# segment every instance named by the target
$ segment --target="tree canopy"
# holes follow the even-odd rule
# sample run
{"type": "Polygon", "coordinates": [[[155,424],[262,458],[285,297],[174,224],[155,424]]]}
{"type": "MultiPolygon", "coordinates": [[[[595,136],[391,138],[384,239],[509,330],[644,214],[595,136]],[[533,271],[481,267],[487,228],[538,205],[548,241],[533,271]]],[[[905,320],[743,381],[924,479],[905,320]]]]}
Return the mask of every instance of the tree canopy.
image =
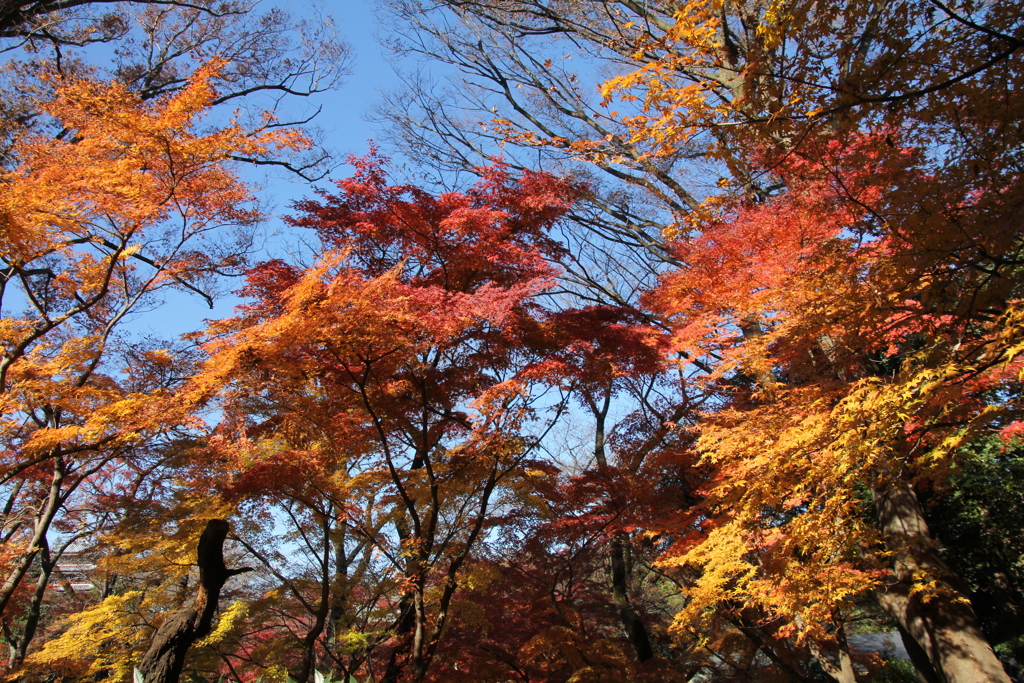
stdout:
{"type": "Polygon", "coordinates": [[[18,2],[0,11],[0,39],[6,42],[0,178],[0,437],[0,634],[8,646],[5,681],[254,680],[576,682],[886,681],[903,669],[857,647],[857,634],[895,632],[920,680],[953,683],[1020,681],[1024,638],[1019,514],[1024,328],[1022,282],[1024,15],[1012,4],[696,0],[688,3],[389,0],[389,45],[421,66],[377,107],[390,132],[330,185],[313,184],[331,164],[330,142],[291,101],[333,87],[350,65],[330,19],[305,20],[239,3],[167,2],[18,2]],[[282,225],[310,246],[303,255],[253,246],[262,189],[242,181],[245,165],[272,167],[310,184],[282,225]],[[235,313],[174,339],[141,335],[135,321],[162,313],[167,291],[210,305],[227,288],[240,298],[235,313]],[[87,61],[91,45],[108,44],[116,56],[109,68],[87,61]]]}

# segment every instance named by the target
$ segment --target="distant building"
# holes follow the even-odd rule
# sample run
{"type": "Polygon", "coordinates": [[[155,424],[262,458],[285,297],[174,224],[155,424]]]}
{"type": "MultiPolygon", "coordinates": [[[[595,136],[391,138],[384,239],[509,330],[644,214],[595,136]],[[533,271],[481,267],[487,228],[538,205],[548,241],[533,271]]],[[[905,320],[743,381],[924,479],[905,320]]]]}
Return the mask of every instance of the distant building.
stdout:
{"type": "Polygon", "coordinates": [[[88,557],[84,551],[70,551],[63,554],[58,562],[51,576],[51,589],[60,592],[65,592],[68,586],[74,592],[82,592],[91,590],[96,587],[91,577],[96,568],[96,564],[88,557]]]}

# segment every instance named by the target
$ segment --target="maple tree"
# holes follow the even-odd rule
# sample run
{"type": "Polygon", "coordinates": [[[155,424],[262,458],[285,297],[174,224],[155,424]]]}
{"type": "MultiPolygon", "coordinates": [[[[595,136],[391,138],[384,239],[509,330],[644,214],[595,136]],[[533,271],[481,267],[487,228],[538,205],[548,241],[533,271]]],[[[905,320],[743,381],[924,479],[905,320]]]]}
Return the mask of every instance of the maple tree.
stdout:
{"type": "Polygon", "coordinates": [[[277,126],[301,127],[316,144],[280,155],[252,157],[236,151],[236,160],[284,169],[307,180],[326,176],[330,156],[322,144],[322,137],[311,122],[315,115],[302,101],[337,87],[352,62],[349,47],[337,37],[335,24],[328,15],[311,21],[278,8],[261,11],[251,3],[166,0],[115,2],[64,0],[57,2],[9,2],[0,11],[0,39],[4,44],[5,63],[0,88],[4,95],[0,119],[0,149],[5,160],[10,162],[8,145],[21,129],[45,126],[52,121],[41,111],[52,90],[39,76],[49,70],[64,76],[116,81],[146,101],[182,90],[195,72],[213,59],[221,60],[221,67],[208,75],[218,95],[211,103],[213,110],[235,108],[230,118],[251,131],[277,126]]]}
{"type": "Polygon", "coordinates": [[[3,397],[4,480],[6,487],[3,584],[0,588],[0,608],[10,629],[10,600],[25,590],[24,577],[38,557],[41,573],[22,635],[7,631],[16,659],[24,658],[39,616],[39,605],[58,559],[71,544],[110,523],[109,514],[94,498],[131,482],[132,471],[175,424],[187,424],[186,416],[166,399],[176,381],[169,369],[174,357],[165,349],[137,349],[126,368],[117,329],[134,313],[170,287],[200,293],[205,281],[223,269],[240,266],[242,255],[229,240],[218,245],[212,233],[230,224],[245,225],[258,218],[246,190],[228,166],[232,153],[255,155],[306,144],[298,133],[285,130],[252,135],[236,126],[202,131],[199,119],[216,95],[208,82],[220,65],[215,62],[196,73],[188,86],[173,96],[145,103],[121,85],[53,76],[55,95],[46,110],[68,133],[59,138],[26,131],[11,148],[20,164],[3,172],[4,195],[0,202],[3,238],[3,356],[0,360],[0,387],[3,397]],[[59,547],[50,547],[55,523],[60,525],[59,547]],[[202,251],[195,242],[209,236],[202,251]]]}
{"type": "MultiPolygon", "coordinates": [[[[640,90],[645,111],[630,120],[636,138],[647,142],[656,156],[703,134],[717,140],[715,155],[730,167],[741,201],[713,197],[679,229],[675,254],[687,267],[667,277],[648,301],[673,319],[677,349],[714,369],[705,380],[722,392],[721,404],[702,421],[698,446],[717,473],[705,502],[694,511],[694,527],[664,559],[665,565],[702,569],[691,603],[678,616],[677,629],[691,629],[732,599],[790,621],[789,632],[812,641],[841,641],[841,613],[869,589],[928,657],[922,664],[946,680],[1006,680],[952,574],[934,551],[913,487],[918,482],[942,483],[965,445],[987,429],[1006,427],[1017,417],[1019,235],[1011,218],[1019,209],[1013,96],[1005,97],[998,84],[1019,81],[1019,15],[926,2],[891,8],[854,3],[826,9],[781,2],[731,16],[723,4],[688,4],[661,46],[665,56],[607,84],[610,92],[640,90]],[[777,194],[755,191],[748,178],[774,181],[777,194]],[[865,493],[873,499],[874,521],[866,508],[865,493]]],[[[841,661],[825,667],[838,680],[852,680],[852,670],[841,661]]]]}
{"type": "MultiPolygon", "coordinates": [[[[483,115],[467,124],[424,91],[391,103],[390,115],[424,162],[479,174],[476,186],[440,194],[391,181],[379,156],[356,161],[356,175],[298,205],[289,226],[316,233],[323,247],[312,267],[273,259],[249,270],[239,313],[178,344],[139,344],[123,331],[127,318],[171,287],[204,295],[224,269],[243,266],[242,249],[221,251],[212,238],[227,223],[246,225],[257,217],[229,162],[272,159],[307,143],[272,119],[200,127],[207,110],[249,91],[286,87],[296,67],[267,53],[236,53],[189,72],[240,34],[233,6],[136,3],[104,19],[86,3],[47,43],[37,24],[0,15],[0,31],[58,51],[89,40],[120,41],[125,51],[112,83],[69,61],[13,68],[25,93],[6,107],[2,216],[5,311],[3,360],[6,518],[0,603],[16,676],[129,679],[151,642],[173,641],[193,676],[308,680],[324,667],[361,680],[669,681],[708,675],[723,680],[855,680],[846,630],[854,612],[884,607],[925,677],[944,681],[1007,680],[987,641],[1020,601],[1015,578],[995,552],[1016,553],[1011,522],[987,515],[976,554],[936,545],[956,538],[957,514],[919,502],[967,497],[983,446],[1008,468],[1021,430],[1020,177],[1020,12],[1002,5],[763,2],[742,3],[416,2],[391,2],[408,27],[405,48],[435,56],[469,76],[464,94],[483,115]],[[223,585],[222,611],[181,609],[194,591],[194,543],[208,518],[231,519],[226,564],[255,570],[223,585]],[[97,570],[111,577],[92,597],[76,594],[56,563],[83,538],[107,545],[97,570]],[[147,57],[120,24],[128,17],[182,48],[187,59],[147,57]],[[572,68],[564,45],[610,63],[616,74],[598,94],[581,85],[599,65],[572,68]],[[167,637],[182,616],[202,614],[201,639],[167,637]],[[539,161],[592,181],[587,185],[524,170],[539,161]],[[967,594],[1005,596],[1006,611],[970,606],[967,594]],[[508,147],[508,164],[476,169],[498,143],[508,147]],[[989,565],[1004,577],[985,585],[989,565]]],[[[281,25],[268,18],[262,34],[273,44],[281,25]]],[[[985,485],[972,501],[1010,494],[985,485]]],[[[54,5],[22,4],[42,17],[54,5]]]]}
{"type": "MultiPolygon", "coordinates": [[[[438,663],[439,680],[449,680],[465,670],[479,681],[527,681],[608,680],[659,681],[688,680],[661,658],[639,662],[629,639],[623,636],[623,624],[609,591],[607,536],[616,533],[608,527],[622,521],[612,506],[593,505],[602,493],[618,488],[606,473],[565,478],[552,469],[534,481],[534,504],[522,506],[501,518],[502,540],[491,548],[488,558],[478,562],[471,583],[461,593],[443,656],[438,663]]],[[[647,625],[665,626],[664,613],[656,613],[661,604],[639,590],[632,590],[631,609],[644,615],[647,625]]],[[[663,633],[650,627],[652,640],[663,633]]],[[[630,588],[641,588],[642,582],[636,580],[630,588]]],[[[638,507],[646,497],[637,497],[638,507]]],[[[638,566],[632,574],[642,574],[638,566]]]]}
{"type": "Polygon", "coordinates": [[[532,356],[522,331],[539,309],[533,298],[551,285],[554,272],[544,256],[558,247],[546,234],[578,191],[568,182],[530,173],[513,182],[501,167],[485,172],[486,180],[467,192],[433,196],[412,186],[390,186],[379,159],[356,161],[356,176],[338,183],[340,193],[300,203],[294,224],[316,229],[330,249],[307,271],[272,261],[251,271],[247,292],[256,297],[236,318],[216,323],[207,346],[212,359],[194,381],[199,396],[215,394],[224,418],[207,447],[224,468],[202,466],[204,485],[222,491],[226,500],[247,501],[254,513],[273,505],[288,511],[318,564],[309,582],[275,567],[274,558],[241,528],[240,540],[309,612],[294,671],[297,680],[307,680],[319,649],[348,671],[371,666],[383,680],[424,680],[437,650],[467,564],[490,522],[495,498],[514,499],[519,481],[528,479],[537,439],[527,429],[536,401],[524,370],[532,356]],[[328,617],[336,630],[348,623],[359,647],[348,649],[338,630],[328,634],[328,617]]]}
{"type": "MultiPolygon", "coordinates": [[[[545,373],[552,379],[566,384],[594,418],[594,465],[603,475],[610,476],[610,468],[606,445],[609,412],[613,398],[625,379],[644,385],[644,380],[656,378],[662,373],[661,355],[657,350],[662,338],[660,331],[642,324],[642,315],[611,307],[591,307],[585,310],[562,311],[548,320],[544,336],[548,346],[544,360],[532,371],[545,373]]],[[[622,624],[641,664],[654,657],[649,634],[630,602],[627,589],[625,550],[629,535],[618,529],[609,542],[612,596],[622,624]]],[[[645,453],[632,452],[630,461],[619,463],[625,473],[634,474],[640,469],[645,453]]],[[[613,518],[623,513],[624,500],[635,497],[616,491],[613,518]]]]}
{"type": "Polygon", "coordinates": [[[577,307],[590,303],[635,306],[638,292],[655,284],[657,273],[674,262],[660,233],[674,215],[698,206],[708,180],[680,169],[701,157],[700,150],[689,149],[670,160],[647,158],[643,146],[630,141],[629,128],[602,106],[598,86],[608,75],[634,65],[633,56],[641,45],[658,38],[671,26],[676,3],[659,0],[641,3],[614,0],[505,2],[500,0],[391,0],[382,6],[395,30],[388,43],[410,71],[406,89],[386,95],[378,110],[389,128],[385,144],[441,178],[471,172],[481,159],[499,155],[513,168],[541,169],[588,180],[589,192],[579,200],[560,233],[568,252],[562,260],[561,286],[580,298],[577,307]],[[437,83],[414,75],[424,62],[437,68],[437,83]]]}
{"type": "MultiPolygon", "coordinates": [[[[190,344],[147,337],[133,329],[174,290],[200,297],[212,306],[223,276],[244,267],[258,213],[248,190],[236,177],[238,162],[271,164],[309,175],[324,161],[324,151],[264,109],[290,116],[286,100],[332,87],[347,68],[347,47],[336,39],[330,20],[309,24],[278,10],[259,14],[243,3],[6,3],[0,13],[0,36],[4,41],[0,143],[4,171],[2,296],[4,336],[4,534],[3,639],[10,649],[9,665],[27,673],[44,664],[21,665],[36,644],[62,633],[61,616],[119,623],[110,613],[90,609],[96,598],[117,593],[126,571],[147,579],[146,540],[121,538],[120,562],[94,590],[82,586],[81,570],[98,560],[114,526],[143,509],[152,516],[155,508],[136,499],[164,491],[198,422],[169,400],[174,389],[192,370],[190,344]],[[89,63],[96,43],[107,44],[100,63],[89,63]],[[232,118],[216,112],[245,103],[232,118]]],[[[152,612],[174,610],[174,594],[146,594],[152,612]]],[[[165,577],[188,577],[173,563],[164,563],[165,577]]],[[[70,650],[76,654],[94,647],[87,635],[70,650]]],[[[110,652],[100,649],[94,662],[100,671],[110,652]]],[[[187,557],[185,546],[165,554],[187,557]]]]}
{"type": "Polygon", "coordinates": [[[798,149],[806,137],[837,129],[844,130],[889,125],[900,128],[911,118],[943,124],[918,126],[914,142],[929,144],[956,138],[956,108],[970,101],[972,110],[1000,107],[1002,84],[1015,81],[1017,53],[1021,48],[1019,14],[1011,9],[926,1],[905,3],[893,8],[854,0],[822,8],[806,2],[763,2],[737,6],[716,1],[690,3],[676,10],[673,25],[660,40],[646,42],[636,54],[641,67],[606,82],[603,88],[608,104],[614,99],[641,102],[641,111],[623,117],[635,141],[646,145],[649,156],[668,155],[699,138],[712,141],[707,152],[729,169],[722,182],[763,198],[771,191],[771,177],[749,152],[769,146],[778,151],[798,149]]]}

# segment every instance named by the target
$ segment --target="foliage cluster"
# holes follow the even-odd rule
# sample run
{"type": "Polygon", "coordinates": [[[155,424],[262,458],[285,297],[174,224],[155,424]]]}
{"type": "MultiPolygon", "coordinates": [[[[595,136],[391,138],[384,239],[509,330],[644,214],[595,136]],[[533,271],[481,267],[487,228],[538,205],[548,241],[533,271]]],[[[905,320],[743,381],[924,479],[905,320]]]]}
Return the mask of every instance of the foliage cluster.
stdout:
{"type": "MultiPolygon", "coordinates": [[[[315,95],[347,68],[345,47],[331,38],[329,23],[294,22],[243,4],[139,0],[100,10],[102,3],[16,2],[0,11],[0,36],[19,55],[4,65],[0,166],[0,634],[8,646],[7,681],[129,681],[190,602],[212,605],[221,599],[216,624],[184,644],[193,680],[324,681],[323,669],[346,681],[1008,681],[1024,658],[1024,17],[1018,7],[970,2],[392,0],[396,51],[431,57],[461,79],[439,102],[421,79],[410,93],[392,95],[383,111],[412,160],[475,180],[445,192],[396,180],[377,148],[352,160],[352,176],[311,191],[285,221],[316,241],[308,264],[274,254],[252,263],[253,231],[263,218],[252,189],[239,179],[244,163],[282,167],[309,179],[326,156],[304,114],[289,122],[283,96],[315,95]],[[135,328],[174,291],[210,302],[230,275],[244,276],[243,302],[231,316],[177,339],[144,338],[135,328]],[[231,520],[221,575],[210,604],[195,541],[207,520],[231,520]],[[898,631],[913,663],[884,662],[847,639],[857,618],[898,631]],[[113,69],[90,66],[88,46],[106,44],[117,56],[113,69]]],[[[165,667],[147,678],[177,681],[178,673],[165,667]]]]}

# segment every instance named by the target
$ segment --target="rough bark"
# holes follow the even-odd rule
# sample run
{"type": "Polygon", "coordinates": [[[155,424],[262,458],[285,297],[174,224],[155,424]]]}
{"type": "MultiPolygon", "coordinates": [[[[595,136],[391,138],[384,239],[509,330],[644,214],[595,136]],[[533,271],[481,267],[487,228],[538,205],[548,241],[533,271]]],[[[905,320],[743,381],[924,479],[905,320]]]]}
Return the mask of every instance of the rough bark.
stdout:
{"type": "Polygon", "coordinates": [[[209,634],[217,607],[220,591],[229,577],[251,570],[249,568],[227,569],[223,557],[223,544],[230,528],[227,521],[213,518],[208,523],[199,540],[197,553],[200,572],[200,580],[195,599],[192,605],[178,610],[168,615],[157,631],[138,668],[147,683],[177,683],[180,677],[187,652],[195,641],[209,634]]]}
{"type": "Polygon", "coordinates": [[[878,589],[877,598],[880,605],[925,652],[941,683],[1010,683],[1009,679],[991,646],[982,633],[976,616],[965,592],[959,588],[957,579],[937,553],[915,492],[906,483],[875,491],[875,503],[880,527],[896,556],[893,581],[878,589]],[[922,591],[921,581],[935,582],[922,591]]]}

